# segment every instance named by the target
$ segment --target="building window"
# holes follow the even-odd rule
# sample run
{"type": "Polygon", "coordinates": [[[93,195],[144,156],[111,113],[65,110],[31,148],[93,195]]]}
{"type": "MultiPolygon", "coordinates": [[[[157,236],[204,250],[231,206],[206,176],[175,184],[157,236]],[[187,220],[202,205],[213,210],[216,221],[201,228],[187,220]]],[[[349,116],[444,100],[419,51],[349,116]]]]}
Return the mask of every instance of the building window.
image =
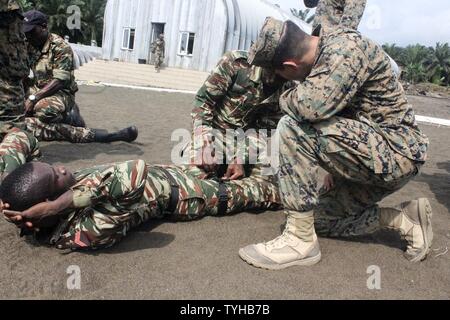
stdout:
{"type": "Polygon", "coordinates": [[[135,29],[133,28],[124,28],[123,31],[123,36],[122,49],[127,50],[132,50],[134,49],[135,35],[135,29]]]}
{"type": "Polygon", "coordinates": [[[179,54],[182,55],[187,55],[189,56],[193,54],[194,45],[195,37],[195,33],[185,32],[181,32],[180,37],[179,54]]]}

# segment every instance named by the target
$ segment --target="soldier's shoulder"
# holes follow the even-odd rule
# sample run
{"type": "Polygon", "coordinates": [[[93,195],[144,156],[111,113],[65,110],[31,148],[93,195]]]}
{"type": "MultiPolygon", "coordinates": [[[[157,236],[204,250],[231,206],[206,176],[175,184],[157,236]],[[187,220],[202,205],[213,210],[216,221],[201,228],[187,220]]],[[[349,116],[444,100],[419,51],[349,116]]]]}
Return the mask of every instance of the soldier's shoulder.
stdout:
{"type": "Polygon", "coordinates": [[[62,49],[71,49],[71,48],[70,44],[65,41],[62,37],[56,34],[51,34],[51,42],[53,46],[62,49]]]}
{"type": "Polygon", "coordinates": [[[323,37],[322,41],[324,47],[333,50],[341,50],[341,51],[346,49],[353,50],[358,48],[362,50],[367,46],[367,39],[361,35],[358,31],[352,29],[346,28],[339,28],[334,31],[327,34],[323,37]]]}

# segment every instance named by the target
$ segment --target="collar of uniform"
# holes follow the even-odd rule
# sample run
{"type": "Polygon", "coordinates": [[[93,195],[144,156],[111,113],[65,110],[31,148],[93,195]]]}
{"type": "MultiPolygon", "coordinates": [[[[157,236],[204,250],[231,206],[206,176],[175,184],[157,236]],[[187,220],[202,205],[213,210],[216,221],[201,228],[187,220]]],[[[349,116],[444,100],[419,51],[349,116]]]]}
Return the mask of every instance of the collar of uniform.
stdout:
{"type": "Polygon", "coordinates": [[[319,33],[318,32],[319,41],[315,57],[314,64],[315,66],[319,58],[323,48],[325,40],[325,35],[322,28],[317,28],[319,33]]]}
{"type": "Polygon", "coordinates": [[[260,67],[256,66],[252,66],[251,69],[251,71],[249,79],[254,82],[257,83],[261,83],[262,81],[262,73],[263,69],[260,67]]]}
{"type": "Polygon", "coordinates": [[[43,47],[41,50],[41,54],[45,54],[49,52],[52,40],[53,40],[53,36],[50,32],[48,38],[43,47]]]}

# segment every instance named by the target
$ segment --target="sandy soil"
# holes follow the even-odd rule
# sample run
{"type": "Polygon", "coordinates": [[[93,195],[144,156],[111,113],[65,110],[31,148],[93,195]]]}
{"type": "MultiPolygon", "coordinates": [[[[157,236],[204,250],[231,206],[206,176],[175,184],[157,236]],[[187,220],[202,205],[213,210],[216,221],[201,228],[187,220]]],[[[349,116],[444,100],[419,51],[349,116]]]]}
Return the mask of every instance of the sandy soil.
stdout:
{"type": "MultiPolygon", "coordinates": [[[[258,215],[244,213],[236,216],[223,218],[207,218],[196,222],[182,223],[152,222],[130,234],[124,241],[114,248],[101,252],[64,254],[55,249],[31,245],[19,238],[14,227],[0,219],[0,298],[65,299],[109,299],[113,298],[138,299],[413,299],[450,299],[450,253],[436,258],[441,251],[450,245],[450,145],[448,141],[450,128],[422,127],[432,141],[430,160],[425,167],[421,176],[398,193],[385,200],[382,204],[394,204],[418,197],[429,197],[434,208],[435,252],[425,263],[411,264],[402,257],[403,244],[395,234],[384,232],[353,241],[321,239],[323,262],[311,268],[294,268],[281,272],[271,272],[254,269],[241,261],[237,253],[239,248],[248,244],[271,239],[278,235],[284,219],[282,212],[271,212],[258,215]],[[381,267],[382,290],[372,291],[367,289],[367,268],[373,265],[381,267]],[[81,290],[71,291],[67,289],[67,267],[77,265],[81,270],[81,290]]],[[[192,96],[95,87],[82,87],[78,100],[89,126],[117,129],[129,124],[138,124],[141,136],[135,144],[89,145],[72,145],[65,143],[45,143],[42,147],[45,161],[63,164],[72,169],[110,162],[141,158],[152,163],[167,163],[170,159],[170,152],[173,145],[170,141],[171,132],[177,128],[189,128],[192,96]]],[[[450,100],[412,97],[411,101],[417,106],[418,114],[450,118],[450,100]]]]}

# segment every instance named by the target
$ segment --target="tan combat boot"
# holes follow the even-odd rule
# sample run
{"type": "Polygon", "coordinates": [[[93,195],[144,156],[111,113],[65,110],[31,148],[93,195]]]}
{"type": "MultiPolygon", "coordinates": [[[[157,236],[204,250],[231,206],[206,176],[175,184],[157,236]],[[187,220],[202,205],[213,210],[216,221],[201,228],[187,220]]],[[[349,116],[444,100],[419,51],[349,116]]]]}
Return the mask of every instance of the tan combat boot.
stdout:
{"type": "Polygon", "coordinates": [[[412,262],[419,262],[425,260],[431,249],[433,239],[432,222],[432,209],[428,199],[421,199],[402,204],[396,208],[389,208],[381,209],[380,214],[380,226],[399,231],[408,243],[407,250],[405,254],[405,257],[412,262]]]}
{"type": "Polygon", "coordinates": [[[240,250],[239,254],[242,259],[253,266],[269,270],[280,270],[294,266],[311,266],[320,262],[321,258],[321,252],[317,236],[314,229],[314,217],[312,213],[305,216],[304,214],[295,213],[288,216],[286,228],[283,234],[274,240],[267,243],[263,243],[249,246],[240,250]]]}

